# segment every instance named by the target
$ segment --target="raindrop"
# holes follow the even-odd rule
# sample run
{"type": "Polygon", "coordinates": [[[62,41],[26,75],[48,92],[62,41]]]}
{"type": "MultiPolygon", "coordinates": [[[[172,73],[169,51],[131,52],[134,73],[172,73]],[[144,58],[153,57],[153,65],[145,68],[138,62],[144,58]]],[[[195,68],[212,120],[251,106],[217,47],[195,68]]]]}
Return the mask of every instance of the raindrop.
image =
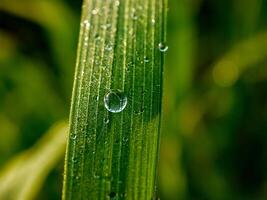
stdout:
{"type": "Polygon", "coordinates": [[[70,137],[73,141],[74,140],[77,138],[77,135],[75,134],[71,134],[70,137]]]}
{"type": "Polygon", "coordinates": [[[138,18],[138,16],[136,14],[136,10],[134,9],[132,9],[131,17],[133,20],[137,20],[138,18]]]}
{"type": "Polygon", "coordinates": [[[89,29],[91,25],[89,21],[87,20],[86,19],[83,23],[83,24],[86,29],[89,29]]]}
{"type": "Polygon", "coordinates": [[[110,192],[109,196],[111,200],[112,199],[116,197],[116,193],[114,192],[110,192]]]}
{"type": "Polygon", "coordinates": [[[155,19],[153,19],[151,20],[152,24],[155,24],[155,19]]]}
{"type": "Polygon", "coordinates": [[[98,34],[95,35],[95,40],[97,41],[101,39],[100,35],[98,34]]]}
{"type": "Polygon", "coordinates": [[[99,11],[99,9],[97,8],[95,9],[93,9],[92,12],[93,15],[97,15],[99,11]]]}
{"type": "Polygon", "coordinates": [[[159,43],[158,47],[161,52],[166,52],[168,50],[168,46],[164,43],[159,43]]]}
{"type": "Polygon", "coordinates": [[[104,118],[104,123],[107,124],[109,123],[109,119],[107,118],[108,117],[104,118]]]}
{"type": "Polygon", "coordinates": [[[105,108],[109,111],[113,113],[118,113],[124,110],[127,104],[127,98],[123,92],[119,90],[111,90],[106,94],[104,98],[104,102],[105,108]]]}
{"type": "Polygon", "coordinates": [[[118,0],[116,1],[115,2],[115,6],[119,6],[120,5],[120,1],[118,0]]]}
{"type": "Polygon", "coordinates": [[[95,173],[94,176],[95,179],[99,179],[101,177],[95,173]]]}
{"type": "Polygon", "coordinates": [[[127,193],[121,193],[120,197],[121,196],[123,198],[127,197],[127,193]]]}
{"type": "Polygon", "coordinates": [[[112,50],[112,46],[110,45],[106,45],[105,48],[105,50],[110,51],[112,50]]]}
{"type": "Polygon", "coordinates": [[[147,63],[149,62],[149,59],[146,55],[144,58],[144,62],[147,63]]]}
{"type": "Polygon", "coordinates": [[[111,24],[104,24],[100,26],[102,27],[101,28],[105,30],[109,29],[110,27],[111,29],[111,24]]]}
{"type": "Polygon", "coordinates": [[[127,137],[123,137],[123,142],[126,143],[128,142],[129,138],[127,137]]]}
{"type": "Polygon", "coordinates": [[[132,17],[133,20],[137,20],[138,18],[136,14],[134,12],[131,17],[132,17]]]}

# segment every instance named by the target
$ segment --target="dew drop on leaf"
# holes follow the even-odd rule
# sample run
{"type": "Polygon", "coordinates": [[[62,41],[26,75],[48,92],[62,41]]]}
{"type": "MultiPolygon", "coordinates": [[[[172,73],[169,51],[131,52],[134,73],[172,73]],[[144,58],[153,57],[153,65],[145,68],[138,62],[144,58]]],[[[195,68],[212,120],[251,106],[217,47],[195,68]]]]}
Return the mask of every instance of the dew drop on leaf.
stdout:
{"type": "Polygon", "coordinates": [[[105,48],[105,50],[110,51],[111,51],[113,47],[110,45],[106,45],[105,48]]]}
{"type": "Polygon", "coordinates": [[[127,104],[127,98],[123,92],[119,90],[111,90],[106,94],[104,98],[104,102],[105,108],[109,111],[113,113],[118,113],[124,110],[127,104]]]}
{"type": "Polygon", "coordinates": [[[111,28],[111,24],[107,23],[109,24],[105,24],[101,25],[101,28],[105,30],[106,30],[110,28],[111,28]]]}
{"type": "Polygon", "coordinates": [[[84,20],[83,25],[86,29],[89,29],[91,25],[89,21],[88,20],[84,20]]]}
{"type": "Polygon", "coordinates": [[[138,18],[138,17],[134,12],[131,16],[131,17],[133,20],[137,20],[138,18]]]}
{"type": "Polygon", "coordinates": [[[137,10],[133,9],[132,8],[131,17],[133,20],[137,20],[138,18],[137,13],[136,15],[136,11],[137,10]]]}
{"type": "Polygon", "coordinates": [[[107,124],[109,123],[109,119],[108,118],[104,118],[104,123],[107,124]]]}
{"type": "Polygon", "coordinates": [[[158,47],[161,52],[166,52],[168,50],[168,46],[164,43],[159,43],[158,47]]]}
{"type": "Polygon", "coordinates": [[[116,193],[114,192],[110,192],[109,196],[111,200],[112,199],[116,199],[116,193]]]}
{"type": "Polygon", "coordinates": [[[92,10],[92,14],[95,15],[97,15],[99,13],[99,9],[97,8],[96,8],[92,10]]]}
{"type": "Polygon", "coordinates": [[[115,2],[115,6],[119,6],[120,5],[120,1],[118,0],[116,1],[115,2]]]}
{"type": "Polygon", "coordinates": [[[95,40],[98,41],[101,39],[100,35],[98,34],[95,35],[95,40]]]}
{"type": "Polygon", "coordinates": [[[77,138],[77,135],[75,134],[71,134],[70,137],[73,141],[74,140],[77,138]]]}
{"type": "Polygon", "coordinates": [[[149,62],[149,59],[146,55],[144,58],[144,62],[147,63],[149,62]]]}

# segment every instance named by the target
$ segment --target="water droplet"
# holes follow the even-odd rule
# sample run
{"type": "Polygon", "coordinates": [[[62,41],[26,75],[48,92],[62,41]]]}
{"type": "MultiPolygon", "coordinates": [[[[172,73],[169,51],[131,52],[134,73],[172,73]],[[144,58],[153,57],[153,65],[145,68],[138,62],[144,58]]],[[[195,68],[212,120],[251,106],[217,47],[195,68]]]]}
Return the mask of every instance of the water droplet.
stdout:
{"type": "Polygon", "coordinates": [[[153,19],[151,20],[152,24],[155,24],[155,19],[153,19]]]}
{"type": "Polygon", "coordinates": [[[116,1],[115,2],[115,6],[119,6],[120,5],[120,1],[118,0],[116,1]]]}
{"type": "Polygon", "coordinates": [[[123,198],[127,197],[127,193],[121,193],[120,197],[121,196],[123,198]]]}
{"type": "Polygon", "coordinates": [[[106,45],[105,48],[107,51],[111,51],[112,49],[112,45],[106,45]]]}
{"type": "Polygon", "coordinates": [[[99,179],[101,177],[95,173],[94,176],[95,179],[99,179]]]}
{"type": "Polygon", "coordinates": [[[101,28],[105,30],[106,30],[110,28],[111,28],[111,24],[107,23],[109,24],[105,24],[101,25],[101,28]]]}
{"type": "Polygon", "coordinates": [[[95,15],[97,15],[99,13],[99,9],[97,8],[96,8],[92,10],[92,14],[95,15]]]}
{"type": "Polygon", "coordinates": [[[144,57],[144,62],[147,63],[149,62],[149,60],[147,56],[144,57]]]}
{"type": "Polygon", "coordinates": [[[109,123],[109,119],[107,118],[108,117],[104,118],[104,123],[107,124],[109,123]]]}
{"type": "Polygon", "coordinates": [[[138,10],[142,11],[143,10],[143,6],[139,5],[137,7],[138,10]]]}
{"type": "Polygon", "coordinates": [[[131,17],[132,17],[133,20],[137,20],[138,18],[136,14],[134,12],[131,17]]]}
{"type": "Polygon", "coordinates": [[[111,198],[109,199],[114,199],[116,197],[116,193],[114,192],[110,192],[109,197],[111,198]]]}
{"type": "Polygon", "coordinates": [[[124,110],[127,104],[127,98],[122,91],[118,90],[111,90],[106,94],[104,98],[104,102],[105,108],[109,111],[113,113],[118,113],[124,110]]]}
{"type": "Polygon", "coordinates": [[[137,13],[136,15],[136,10],[134,9],[132,9],[131,17],[133,20],[137,20],[138,18],[137,13]]]}
{"type": "Polygon", "coordinates": [[[87,29],[89,29],[91,25],[89,21],[87,20],[86,19],[83,23],[83,26],[87,29]]]}
{"type": "Polygon", "coordinates": [[[159,43],[158,47],[161,52],[166,52],[168,50],[168,46],[164,43],[159,43]]]}
{"type": "Polygon", "coordinates": [[[124,143],[128,142],[129,138],[127,137],[123,137],[123,141],[124,143]]]}
{"type": "Polygon", "coordinates": [[[77,138],[77,135],[75,134],[71,134],[70,137],[73,141],[74,140],[77,138]]]}
{"type": "Polygon", "coordinates": [[[100,35],[98,34],[95,35],[95,40],[98,41],[101,39],[100,35]]]}

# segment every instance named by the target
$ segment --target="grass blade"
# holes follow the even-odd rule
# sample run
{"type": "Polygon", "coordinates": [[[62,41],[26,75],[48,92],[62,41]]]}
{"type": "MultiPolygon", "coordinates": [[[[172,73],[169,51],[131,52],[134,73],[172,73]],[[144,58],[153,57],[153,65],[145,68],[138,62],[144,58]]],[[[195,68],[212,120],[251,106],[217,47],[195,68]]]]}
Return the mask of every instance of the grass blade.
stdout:
{"type": "Polygon", "coordinates": [[[35,199],[43,183],[49,172],[50,172],[63,156],[66,143],[66,138],[68,125],[64,122],[60,122],[53,126],[38,143],[28,150],[20,154],[14,158],[1,170],[0,177],[0,199],[10,200],[14,200],[21,199],[26,200],[35,199]]]}
{"type": "Polygon", "coordinates": [[[166,4],[165,0],[126,0],[122,1],[114,0],[105,1],[95,0],[89,1],[85,0],[83,6],[78,54],[72,101],[70,121],[70,132],[66,155],[63,199],[150,199],[154,197],[157,160],[158,154],[162,93],[162,77],[163,53],[168,48],[164,46],[165,34],[165,24],[166,4]]]}

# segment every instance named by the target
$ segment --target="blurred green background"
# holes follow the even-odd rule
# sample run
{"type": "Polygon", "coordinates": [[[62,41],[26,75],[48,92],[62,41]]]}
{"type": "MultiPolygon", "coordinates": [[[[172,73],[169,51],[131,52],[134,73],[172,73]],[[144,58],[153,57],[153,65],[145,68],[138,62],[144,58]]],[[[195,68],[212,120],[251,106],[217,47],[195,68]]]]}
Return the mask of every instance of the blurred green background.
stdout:
{"type": "MultiPolygon", "coordinates": [[[[267,1],[261,0],[169,0],[168,25],[168,39],[169,50],[166,55],[164,91],[164,109],[158,183],[158,197],[163,200],[261,200],[267,199],[267,31],[267,1]]],[[[68,118],[73,79],[82,0],[75,1],[67,0],[0,0],[0,167],[20,152],[31,147],[57,121],[68,118]]],[[[51,173],[37,199],[60,199],[62,183],[63,159],[51,173]]]]}

